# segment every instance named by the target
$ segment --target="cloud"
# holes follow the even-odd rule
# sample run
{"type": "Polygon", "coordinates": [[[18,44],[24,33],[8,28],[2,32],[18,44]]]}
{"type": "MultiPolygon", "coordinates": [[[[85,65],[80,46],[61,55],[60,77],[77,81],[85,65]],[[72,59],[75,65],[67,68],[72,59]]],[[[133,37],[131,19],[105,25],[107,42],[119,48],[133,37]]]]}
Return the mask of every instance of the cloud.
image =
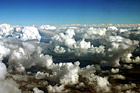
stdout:
{"type": "Polygon", "coordinates": [[[101,92],[110,92],[111,91],[110,87],[110,83],[108,82],[107,78],[94,75],[95,74],[90,74],[92,75],[88,76],[88,83],[93,86],[93,87],[98,93],[101,92]]]}
{"type": "Polygon", "coordinates": [[[8,24],[0,24],[0,38],[6,37],[8,34],[9,36],[11,31],[9,30],[12,30],[11,26],[8,24]]]}
{"type": "Polygon", "coordinates": [[[136,84],[132,83],[130,84],[122,84],[115,86],[115,90],[116,88],[117,92],[121,92],[126,90],[130,90],[131,89],[136,88],[136,84]]]}
{"type": "Polygon", "coordinates": [[[44,30],[55,30],[57,28],[55,26],[45,25],[41,25],[39,28],[39,29],[44,30]]]}
{"type": "Polygon", "coordinates": [[[140,64],[140,57],[138,55],[133,61],[134,63],[139,64],[140,64]]]}
{"type": "Polygon", "coordinates": [[[140,30],[140,27],[138,27],[137,30],[140,30]]]}
{"type": "Polygon", "coordinates": [[[5,65],[5,63],[4,65],[1,61],[0,64],[0,80],[5,79],[7,73],[7,69],[5,65]]]}
{"type": "Polygon", "coordinates": [[[2,62],[3,58],[3,57],[7,56],[10,52],[10,49],[5,47],[3,42],[0,40],[0,59],[2,62]]]}
{"type": "Polygon", "coordinates": [[[53,77],[51,77],[51,79],[54,78],[54,80],[58,80],[57,83],[58,81],[62,84],[67,85],[73,85],[78,83],[79,81],[79,74],[78,76],[79,67],[80,63],[78,62],[73,63],[75,64],[69,63],[65,63],[53,64],[48,68],[51,69],[53,72],[53,77]]]}
{"type": "Polygon", "coordinates": [[[117,27],[113,26],[111,26],[106,29],[109,31],[117,31],[118,30],[117,27]]]}
{"type": "Polygon", "coordinates": [[[140,42],[133,40],[135,41],[128,39],[124,38],[120,36],[110,36],[105,39],[107,40],[105,45],[103,46],[106,46],[107,50],[106,55],[106,57],[109,57],[105,60],[107,61],[102,61],[101,65],[106,66],[108,65],[109,66],[119,67],[120,65],[120,59],[124,57],[125,58],[126,58],[127,62],[128,60],[131,61],[127,58],[126,57],[126,54],[131,53],[135,50],[133,49],[136,49],[139,43],[140,42]]]}
{"type": "Polygon", "coordinates": [[[58,86],[58,85],[53,86],[49,85],[47,88],[49,93],[54,93],[58,92],[59,93],[59,92],[64,93],[69,92],[69,90],[65,90],[65,86],[63,85],[58,86]]]}
{"type": "Polygon", "coordinates": [[[18,87],[18,85],[14,82],[16,81],[10,80],[3,80],[5,81],[0,81],[0,91],[3,93],[12,93],[10,92],[15,93],[21,93],[21,91],[18,87]]]}
{"type": "Polygon", "coordinates": [[[34,93],[45,93],[43,91],[38,89],[39,88],[33,88],[34,93]]]}
{"type": "Polygon", "coordinates": [[[37,28],[33,26],[26,26],[22,27],[18,26],[19,27],[13,27],[8,24],[1,24],[0,27],[0,37],[2,38],[6,38],[13,37],[24,41],[28,40],[35,39],[40,41],[41,37],[39,33],[37,28]]]}
{"type": "Polygon", "coordinates": [[[80,92],[84,91],[89,92],[94,91],[98,93],[103,92],[131,92],[135,88],[140,88],[136,85],[139,83],[132,80],[139,80],[134,77],[131,81],[129,75],[124,74],[127,69],[131,69],[132,71],[139,68],[140,59],[139,38],[139,30],[132,31],[131,29],[120,29],[115,27],[101,28],[94,28],[90,26],[87,27],[83,26],[72,27],[70,26],[57,26],[43,25],[39,27],[31,26],[12,26],[8,24],[1,24],[0,27],[0,80],[0,90],[6,93],[10,93],[9,91],[16,93],[31,91],[32,92],[38,92],[42,93],[47,91],[51,93],[52,92],[71,92],[76,91],[80,92]],[[118,82],[117,79],[122,80],[122,82],[118,82]],[[130,82],[134,82],[133,84],[129,84],[130,82]],[[27,90],[24,90],[25,86],[27,90]],[[20,85],[21,91],[19,88],[20,85]],[[17,82],[18,84],[14,83],[17,82]],[[124,80],[127,79],[127,81],[124,80]]]}
{"type": "Polygon", "coordinates": [[[39,33],[37,28],[33,27],[24,27],[21,31],[21,33],[19,37],[20,39],[24,41],[32,39],[35,39],[40,41],[41,37],[39,33]]]}
{"type": "Polygon", "coordinates": [[[68,29],[65,34],[63,33],[58,34],[53,37],[52,36],[52,40],[50,44],[52,44],[54,47],[54,52],[59,54],[62,53],[60,54],[65,53],[73,53],[78,56],[81,56],[85,54],[85,55],[89,53],[93,54],[95,53],[99,54],[102,53],[100,54],[104,53],[104,46],[94,47],[93,44],[92,46],[90,42],[86,42],[85,39],[80,40],[76,41],[74,38],[75,33],[74,30],[70,29],[68,29]]]}
{"type": "Polygon", "coordinates": [[[115,75],[110,76],[114,79],[116,79],[125,80],[125,76],[117,74],[115,75]]]}
{"type": "Polygon", "coordinates": [[[36,79],[42,79],[46,78],[46,75],[48,75],[43,72],[38,71],[35,76],[36,79]]]}
{"type": "Polygon", "coordinates": [[[119,71],[119,69],[117,67],[116,69],[112,68],[111,71],[113,73],[118,73],[119,71]]]}
{"type": "Polygon", "coordinates": [[[128,64],[130,65],[125,64],[122,66],[126,69],[132,69],[133,68],[133,64],[128,64]]]}
{"type": "Polygon", "coordinates": [[[120,29],[119,32],[122,33],[129,31],[128,29],[120,29]]]}

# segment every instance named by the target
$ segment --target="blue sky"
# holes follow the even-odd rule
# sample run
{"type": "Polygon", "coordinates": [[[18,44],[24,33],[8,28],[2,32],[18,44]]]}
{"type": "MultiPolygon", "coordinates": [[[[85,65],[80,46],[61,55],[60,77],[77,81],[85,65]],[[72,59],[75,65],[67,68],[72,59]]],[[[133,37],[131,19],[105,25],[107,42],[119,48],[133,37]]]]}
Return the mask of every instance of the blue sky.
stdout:
{"type": "Polygon", "coordinates": [[[111,24],[109,23],[116,24],[133,24],[140,23],[140,0],[0,0],[0,23],[7,23],[15,25],[29,25],[36,24],[34,25],[49,24],[55,25],[64,24],[111,24]]]}

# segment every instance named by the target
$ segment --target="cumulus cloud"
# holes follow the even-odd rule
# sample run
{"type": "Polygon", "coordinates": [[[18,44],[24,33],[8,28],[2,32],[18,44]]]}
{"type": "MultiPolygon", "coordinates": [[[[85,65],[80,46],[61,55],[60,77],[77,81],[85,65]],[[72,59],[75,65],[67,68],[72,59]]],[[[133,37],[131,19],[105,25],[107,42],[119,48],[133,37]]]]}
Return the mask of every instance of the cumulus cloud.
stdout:
{"type": "Polygon", "coordinates": [[[118,30],[117,27],[113,26],[111,26],[106,29],[109,31],[117,31],[118,30]]]}
{"type": "Polygon", "coordinates": [[[7,73],[7,69],[4,63],[0,62],[0,80],[3,79],[5,79],[7,73]]]}
{"type": "Polygon", "coordinates": [[[78,76],[79,67],[80,63],[78,62],[73,63],[75,64],[69,63],[65,63],[53,64],[48,68],[51,69],[53,71],[53,75],[51,75],[47,78],[50,78],[52,80],[57,80],[58,83],[58,80],[61,84],[68,85],[73,85],[78,83],[79,81],[79,74],[78,76]]]}
{"type": "Polygon", "coordinates": [[[38,89],[39,88],[33,88],[34,93],[45,93],[43,91],[38,89]]]}
{"type": "Polygon", "coordinates": [[[107,51],[109,52],[105,53],[108,55],[106,55],[109,59],[106,60],[108,61],[103,61],[101,65],[106,65],[106,66],[108,65],[116,67],[120,66],[120,62],[119,64],[121,58],[123,57],[128,61],[129,61],[131,60],[127,58],[129,57],[126,58],[126,54],[131,53],[132,53],[137,46],[138,46],[139,42],[134,40],[135,41],[128,39],[124,38],[120,36],[110,36],[107,38],[107,42],[106,44],[108,48],[107,51]]]}
{"type": "Polygon", "coordinates": [[[140,64],[140,57],[138,55],[133,61],[134,63],[139,64],[140,64]]]}
{"type": "Polygon", "coordinates": [[[57,93],[55,92],[60,93],[58,92],[65,93],[69,91],[70,90],[65,90],[65,86],[63,85],[58,86],[58,85],[53,86],[49,85],[47,88],[49,93],[57,93]]]}
{"type": "Polygon", "coordinates": [[[118,73],[119,71],[119,69],[117,67],[116,69],[112,68],[111,71],[113,73],[118,73]]]}
{"type": "Polygon", "coordinates": [[[12,31],[10,31],[14,28],[10,28],[12,27],[8,24],[0,24],[0,38],[5,37],[11,34],[12,31]]]}
{"type": "Polygon", "coordinates": [[[35,39],[40,41],[41,37],[39,33],[37,28],[33,26],[28,26],[22,27],[18,26],[20,27],[13,27],[8,24],[1,24],[0,27],[0,37],[3,38],[7,38],[12,37],[17,38],[24,41],[29,40],[35,39]]]}
{"type": "Polygon", "coordinates": [[[128,64],[130,65],[125,64],[122,66],[126,69],[132,69],[133,68],[133,64],[128,64]]]}
{"type": "Polygon", "coordinates": [[[95,74],[91,74],[91,75],[87,77],[88,81],[89,84],[93,86],[93,87],[98,93],[101,92],[110,92],[111,91],[110,88],[110,84],[107,79],[107,78],[94,75],[95,74]]]}
{"type": "Polygon", "coordinates": [[[122,59],[122,60],[127,63],[131,63],[132,61],[131,56],[132,58],[132,54],[130,53],[126,54],[127,55],[123,58],[122,59]]]}
{"type": "Polygon", "coordinates": [[[39,29],[44,30],[55,30],[57,28],[55,26],[45,25],[41,25],[39,28],[39,29]]]}
{"type": "Polygon", "coordinates": [[[36,79],[44,79],[45,78],[47,74],[46,74],[43,72],[38,71],[35,76],[36,79]]]}
{"type": "Polygon", "coordinates": [[[12,93],[10,92],[15,93],[21,93],[21,91],[18,87],[18,83],[17,85],[16,82],[11,79],[7,79],[6,77],[8,73],[7,70],[6,65],[4,63],[0,62],[0,91],[3,93],[12,93]]]}
{"type": "Polygon", "coordinates": [[[0,91],[3,91],[3,93],[10,93],[11,90],[14,93],[18,93],[28,91],[37,93],[54,92],[70,92],[77,91],[81,92],[80,88],[87,92],[95,91],[98,93],[103,92],[133,92],[133,88],[140,88],[136,85],[139,83],[132,80],[139,80],[136,78],[132,79],[128,76],[124,74],[127,69],[131,69],[131,73],[135,68],[139,68],[140,59],[139,38],[135,38],[139,36],[139,30],[131,31],[131,29],[120,29],[113,26],[106,28],[81,27],[76,27],[62,26],[58,27],[47,25],[41,25],[40,27],[30,26],[12,26],[8,24],[1,24],[0,27],[0,75],[0,91]],[[123,80],[122,84],[116,80],[123,80]],[[128,83],[129,80],[125,81],[125,79],[131,79],[128,83]],[[129,84],[132,81],[136,83],[129,84]],[[26,87],[27,90],[22,89],[26,87]],[[20,86],[21,90],[18,87],[20,86]],[[14,83],[17,82],[18,84],[14,83]]]}
{"type": "Polygon", "coordinates": [[[33,27],[24,27],[21,32],[23,34],[20,34],[19,38],[24,41],[29,40],[27,39],[31,40],[29,39],[33,40],[31,39],[36,39],[40,41],[41,37],[39,33],[37,28],[33,27]]]}
{"type": "Polygon", "coordinates": [[[110,76],[114,79],[116,79],[125,80],[125,76],[117,74],[115,75],[110,76]]]}
{"type": "Polygon", "coordinates": [[[10,52],[10,49],[5,47],[3,42],[1,40],[0,43],[0,59],[2,62],[3,58],[3,57],[7,56],[10,52]]]}
{"type": "Polygon", "coordinates": [[[129,30],[127,29],[120,29],[119,31],[120,33],[127,32],[129,30]]]}
{"type": "Polygon", "coordinates": [[[135,88],[136,88],[136,84],[132,83],[130,84],[122,84],[115,86],[115,89],[119,92],[126,91],[124,90],[129,90],[135,88]]]}
{"type": "Polygon", "coordinates": [[[140,30],[140,27],[138,27],[137,30],[140,30]]]}
{"type": "Polygon", "coordinates": [[[63,33],[58,34],[53,37],[52,38],[51,45],[52,43],[54,47],[55,45],[54,50],[54,52],[57,53],[61,54],[64,53],[73,53],[78,56],[84,55],[85,54],[89,54],[87,53],[92,54],[97,54],[95,53],[99,54],[102,53],[100,54],[104,53],[104,46],[94,47],[93,44],[92,46],[90,42],[86,42],[85,39],[80,40],[76,41],[74,38],[75,33],[74,30],[70,29],[68,29],[65,34],[63,33]]]}
{"type": "Polygon", "coordinates": [[[125,54],[127,55],[123,57],[122,60],[124,63],[134,63],[139,64],[140,62],[140,57],[139,56],[135,57],[133,57],[133,55],[131,53],[127,53],[129,54],[125,54]],[[132,56],[133,58],[132,60],[132,56]]]}

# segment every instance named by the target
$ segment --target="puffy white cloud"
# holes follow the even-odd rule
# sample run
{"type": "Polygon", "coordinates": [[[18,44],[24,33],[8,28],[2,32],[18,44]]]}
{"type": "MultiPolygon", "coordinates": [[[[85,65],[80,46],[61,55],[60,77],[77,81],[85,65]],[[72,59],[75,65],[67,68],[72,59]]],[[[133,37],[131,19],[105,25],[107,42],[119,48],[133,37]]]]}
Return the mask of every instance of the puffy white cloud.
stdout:
{"type": "Polygon", "coordinates": [[[110,84],[107,77],[101,77],[97,75],[93,74],[94,73],[96,72],[96,69],[94,65],[89,66],[91,65],[88,66],[84,68],[81,68],[79,72],[79,73],[82,77],[86,78],[87,81],[89,85],[90,85],[94,88],[92,89],[95,89],[97,93],[104,92],[111,92],[110,84]]]}
{"type": "Polygon", "coordinates": [[[81,88],[85,87],[85,84],[82,82],[81,82],[75,87],[77,88],[81,88]]]}
{"type": "Polygon", "coordinates": [[[115,26],[111,26],[106,29],[109,31],[117,31],[118,30],[115,26]]]}
{"type": "Polygon", "coordinates": [[[93,74],[89,75],[91,76],[87,76],[88,82],[89,84],[93,86],[93,88],[98,92],[96,93],[105,92],[110,92],[111,91],[110,86],[110,84],[108,80],[106,79],[108,78],[98,76],[93,74]]]}
{"type": "Polygon", "coordinates": [[[127,55],[122,58],[123,62],[130,63],[132,63],[132,58],[131,60],[132,54],[131,53],[127,53],[129,54],[125,54],[127,55]]]}
{"type": "Polygon", "coordinates": [[[5,36],[10,35],[10,30],[12,30],[11,26],[8,24],[0,24],[0,38],[5,37],[5,36]]]}
{"type": "Polygon", "coordinates": [[[114,58],[114,59],[111,58],[110,59],[109,58],[108,60],[110,61],[101,61],[100,65],[103,67],[109,66],[116,67],[120,67],[120,62],[119,64],[120,60],[119,58],[114,58]],[[111,59],[112,59],[113,60],[110,60],[111,59]]]}
{"type": "Polygon", "coordinates": [[[133,90],[128,90],[124,93],[139,93],[133,90]]]}
{"type": "Polygon", "coordinates": [[[35,39],[40,41],[41,37],[39,33],[37,28],[33,26],[26,26],[22,27],[18,26],[17,27],[13,27],[8,24],[1,24],[0,27],[0,36],[1,38],[5,38],[12,37],[17,38],[24,41],[29,40],[35,39]]]}
{"type": "Polygon", "coordinates": [[[133,61],[134,63],[139,64],[140,64],[140,57],[138,55],[133,61]]]}
{"type": "Polygon", "coordinates": [[[25,70],[24,66],[21,64],[25,61],[23,60],[27,60],[28,59],[25,52],[23,48],[21,48],[21,47],[17,49],[13,51],[13,52],[9,58],[9,61],[8,62],[10,66],[8,66],[12,68],[13,66],[17,71],[22,72],[26,71],[25,70]],[[15,68],[15,66],[16,66],[16,67],[15,68]]]}
{"type": "Polygon", "coordinates": [[[41,37],[39,33],[37,28],[35,27],[30,27],[28,26],[23,28],[19,37],[20,39],[24,41],[28,40],[32,39],[30,40],[35,39],[40,41],[41,37]]]}
{"type": "Polygon", "coordinates": [[[10,47],[7,45],[7,47],[9,47],[10,49],[11,48],[11,52],[9,53],[8,60],[9,69],[14,69],[19,72],[24,72],[26,68],[29,68],[34,65],[43,65],[47,64],[42,62],[46,62],[45,57],[42,56],[44,55],[40,56],[41,55],[41,51],[42,51],[40,47],[38,45],[37,47],[37,42],[16,42],[16,46],[17,44],[16,48],[11,47],[12,46],[11,45],[13,46],[13,42],[10,42],[11,43],[10,45],[9,42],[6,43],[8,43],[9,45],[11,46],[10,47]]]}
{"type": "Polygon", "coordinates": [[[58,54],[62,54],[66,52],[65,48],[64,48],[60,46],[56,46],[55,45],[54,52],[58,54]]]}
{"type": "Polygon", "coordinates": [[[86,31],[88,34],[89,35],[100,35],[101,36],[106,34],[106,28],[100,28],[96,29],[96,28],[91,27],[86,31]]]}
{"type": "Polygon", "coordinates": [[[36,88],[33,88],[34,93],[45,93],[43,91],[38,89],[39,88],[34,87],[36,88]]]}
{"type": "Polygon", "coordinates": [[[66,34],[62,33],[56,35],[52,37],[53,43],[56,45],[62,45],[66,44],[67,46],[71,46],[75,43],[75,39],[74,41],[73,37],[75,34],[74,30],[70,29],[69,28],[66,32],[66,34]],[[67,42],[68,41],[70,42],[67,42]]]}
{"type": "Polygon", "coordinates": [[[75,40],[73,36],[75,35],[75,34],[74,30],[70,29],[68,29],[65,34],[63,33],[58,34],[53,37],[52,38],[51,44],[56,47],[54,47],[54,52],[59,54],[62,53],[60,54],[65,53],[73,53],[78,56],[82,56],[81,55],[90,53],[93,54],[98,53],[96,54],[100,53],[98,54],[102,53],[100,54],[104,53],[104,46],[102,46],[102,45],[98,47],[93,47],[95,46],[91,45],[91,42],[86,42],[85,39],[84,39],[77,41],[75,40]]]}
{"type": "Polygon", "coordinates": [[[83,38],[83,40],[77,42],[74,46],[74,48],[76,48],[79,49],[77,48],[84,49],[88,49],[92,47],[93,47],[90,42],[86,42],[83,38]]]}
{"type": "Polygon", "coordinates": [[[140,30],[140,27],[138,27],[137,30],[140,30]]]}
{"type": "Polygon", "coordinates": [[[70,90],[65,90],[65,86],[63,85],[58,86],[58,85],[53,86],[49,85],[47,88],[49,93],[61,93],[59,92],[64,93],[65,93],[69,91],[70,90]]]}
{"type": "Polygon", "coordinates": [[[106,34],[106,28],[95,28],[91,27],[87,29],[86,28],[82,28],[75,30],[76,35],[74,35],[78,38],[92,39],[98,39],[105,36],[106,34]]]}
{"type": "Polygon", "coordinates": [[[129,54],[126,54],[126,56],[122,57],[122,61],[125,63],[134,63],[139,64],[140,62],[140,57],[139,56],[135,57],[133,58],[135,59],[132,59],[133,55],[131,53],[127,53],[129,54]]]}
{"type": "Polygon", "coordinates": [[[57,28],[55,26],[45,25],[41,25],[39,28],[39,29],[44,30],[55,30],[57,28]]]}
{"type": "Polygon", "coordinates": [[[125,32],[129,31],[127,30],[129,29],[120,29],[119,31],[120,33],[125,32]]]}
{"type": "Polygon", "coordinates": [[[3,58],[3,57],[7,56],[10,52],[10,49],[5,47],[3,42],[1,40],[0,43],[0,59],[2,62],[3,58]]]}
{"type": "Polygon", "coordinates": [[[119,71],[119,69],[117,67],[116,69],[112,68],[111,71],[113,73],[118,73],[119,71]]]}
{"type": "Polygon", "coordinates": [[[0,62],[0,80],[3,79],[5,79],[7,73],[7,69],[4,63],[0,62]]]}
{"type": "Polygon", "coordinates": [[[50,77],[55,79],[53,80],[58,80],[57,83],[58,81],[62,84],[67,85],[73,85],[78,83],[79,81],[79,74],[78,76],[79,67],[80,63],[78,62],[73,63],[75,64],[69,63],[65,63],[53,64],[48,68],[51,69],[53,72],[53,76],[50,77]]]}
{"type": "Polygon", "coordinates": [[[133,67],[133,65],[132,64],[126,65],[128,64],[124,64],[123,67],[126,69],[132,69],[133,67]]]}
{"type": "Polygon", "coordinates": [[[44,79],[46,76],[47,75],[43,72],[38,71],[35,76],[36,79],[44,79]]]}
{"type": "Polygon", "coordinates": [[[82,75],[82,77],[87,77],[96,72],[96,69],[94,65],[88,65],[88,66],[81,68],[80,67],[79,75],[82,75]]]}
{"type": "Polygon", "coordinates": [[[115,75],[110,76],[114,79],[116,79],[125,80],[125,76],[117,74],[115,75]]]}
{"type": "Polygon", "coordinates": [[[138,46],[139,41],[138,43],[138,41],[133,41],[129,39],[124,38],[120,36],[109,36],[108,41],[110,42],[113,49],[127,49],[131,47],[132,46],[138,46]]]}
{"type": "Polygon", "coordinates": [[[109,58],[107,60],[102,62],[101,65],[112,66],[116,67],[120,66],[120,62],[119,64],[121,58],[123,58],[128,61],[129,61],[131,60],[127,58],[130,58],[130,54],[129,57],[126,58],[126,57],[128,53],[132,53],[137,46],[138,46],[139,42],[134,40],[127,39],[120,36],[110,36],[105,40],[107,40],[106,45],[105,43],[108,52],[106,52],[106,56],[109,58]]]}
{"type": "Polygon", "coordinates": [[[52,57],[53,56],[45,55],[41,54],[40,57],[42,60],[43,65],[48,68],[48,67],[52,65],[53,62],[52,57]]]}
{"type": "Polygon", "coordinates": [[[129,90],[137,87],[135,83],[130,83],[132,84],[122,84],[115,86],[115,90],[118,90],[116,91],[121,92],[125,90],[129,90]]]}

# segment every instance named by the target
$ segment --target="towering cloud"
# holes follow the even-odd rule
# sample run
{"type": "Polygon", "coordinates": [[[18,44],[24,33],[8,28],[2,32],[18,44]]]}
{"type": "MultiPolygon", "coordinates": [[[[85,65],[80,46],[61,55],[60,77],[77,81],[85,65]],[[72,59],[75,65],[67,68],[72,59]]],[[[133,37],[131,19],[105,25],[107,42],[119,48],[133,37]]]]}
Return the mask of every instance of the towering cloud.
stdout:
{"type": "Polygon", "coordinates": [[[32,39],[30,40],[35,39],[36,39],[40,41],[41,37],[39,33],[37,28],[33,27],[24,27],[21,32],[20,36],[18,37],[22,40],[25,41],[29,39],[29,40],[32,39]]]}
{"type": "Polygon", "coordinates": [[[1,24],[0,27],[0,38],[5,37],[6,37],[6,36],[11,34],[11,31],[9,30],[12,30],[11,26],[8,24],[1,24]]]}

